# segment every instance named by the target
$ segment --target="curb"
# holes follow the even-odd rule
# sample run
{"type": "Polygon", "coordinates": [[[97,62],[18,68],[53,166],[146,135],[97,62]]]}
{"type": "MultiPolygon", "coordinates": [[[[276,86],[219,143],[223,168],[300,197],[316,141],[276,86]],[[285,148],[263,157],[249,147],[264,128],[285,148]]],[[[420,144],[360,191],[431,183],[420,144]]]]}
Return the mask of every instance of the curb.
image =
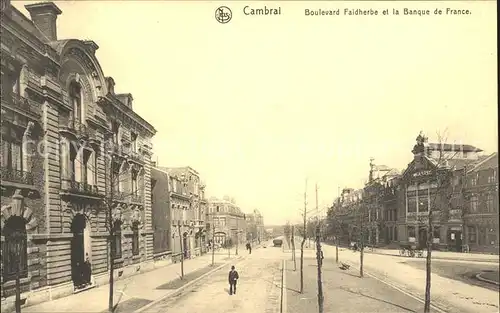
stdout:
{"type": "MultiPolygon", "coordinates": [[[[412,298],[422,303],[426,303],[425,302],[420,296],[414,294],[414,293],[404,290],[393,283],[389,281],[380,278],[370,273],[364,269],[363,271],[365,275],[366,275],[391,287],[392,288],[412,298]]],[[[448,313],[448,310],[445,309],[437,305],[431,303],[431,309],[439,313],[448,313]]],[[[343,261],[345,263],[349,265],[354,267],[355,264],[351,263],[353,262],[343,261]]]]}
{"type": "Polygon", "coordinates": [[[282,278],[282,283],[281,287],[282,291],[280,302],[280,313],[287,313],[287,298],[286,279],[286,260],[283,260],[282,267],[282,273],[283,271],[282,278]]]}
{"type": "MultiPolygon", "coordinates": [[[[148,309],[154,305],[171,297],[178,295],[183,291],[189,287],[197,283],[203,279],[220,270],[230,264],[232,262],[227,262],[223,264],[214,269],[191,281],[179,288],[157,299],[138,309],[132,312],[135,313],[139,313],[144,311],[148,309]]],[[[246,257],[240,257],[236,260],[235,264],[236,264],[246,259],[244,258],[246,257]]]]}
{"type": "Polygon", "coordinates": [[[480,273],[475,276],[478,280],[492,284],[499,286],[500,286],[500,283],[492,280],[481,277],[481,274],[483,273],[480,273]]]}

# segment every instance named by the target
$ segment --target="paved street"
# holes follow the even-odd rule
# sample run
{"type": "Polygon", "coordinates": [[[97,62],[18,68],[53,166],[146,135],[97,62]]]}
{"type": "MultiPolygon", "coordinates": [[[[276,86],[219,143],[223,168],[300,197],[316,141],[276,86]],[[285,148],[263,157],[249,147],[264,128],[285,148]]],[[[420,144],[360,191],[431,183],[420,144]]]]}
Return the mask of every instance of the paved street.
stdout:
{"type": "MultiPolygon", "coordinates": [[[[120,279],[115,282],[115,293],[114,300],[119,312],[132,312],[170,293],[171,290],[158,287],[175,280],[179,277],[180,271],[180,263],[176,263],[123,279],[120,279]]],[[[31,306],[22,308],[22,313],[63,312],[102,312],[107,310],[108,300],[109,285],[103,285],[86,291],[65,297],[31,306]]],[[[207,254],[190,260],[186,260],[184,264],[184,272],[186,276],[196,272],[209,270],[212,268],[207,268],[211,263],[211,254],[207,254]]],[[[221,253],[215,256],[215,263],[222,264],[229,261],[227,254],[221,253]]],[[[231,259],[236,260],[233,251],[231,259]]]]}
{"type": "Polygon", "coordinates": [[[246,313],[254,312],[263,313],[279,312],[279,302],[281,278],[281,270],[283,254],[282,249],[272,247],[269,243],[267,248],[255,250],[242,261],[235,265],[240,277],[238,282],[236,295],[229,296],[228,291],[228,277],[229,265],[212,276],[206,281],[201,282],[176,298],[161,301],[141,313],[174,312],[180,312],[201,313],[208,312],[227,313],[231,312],[246,313]]]}
{"type": "MultiPolygon", "coordinates": [[[[437,259],[432,261],[432,272],[437,274],[442,277],[460,281],[469,284],[493,290],[498,292],[499,288],[497,285],[481,281],[476,278],[476,274],[484,273],[485,278],[493,277],[496,272],[497,276],[499,268],[497,264],[486,262],[455,261],[454,261],[437,259]]],[[[413,259],[401,260],[400,262],[425,271],[426,259],[422,258],[413,259]]]]}
{"type": "MultiPolygon", "coordinates": [[[[432,285],[431,290],[433,303],[450,312],[498,312],[499,305],[498,292],[493,290],[473,285],[454,279],[438,275],[435,270],[431,276],[432,285]]],[[[425,288],[425,272],[423,268],[419,268],[404,263],[410,260],[398,256],[384,255],[365,253],[364,264],[365,271],[379,278],[423,299],[425,288]]],[[[339,249],[339,260],[349,262],[358,268],[359,264],[359,252],[355,252],[343,248],[339,249]]],[[[326,262],[335,262],[335,246],[323,245],[326,262]]],[[[492,264],[491,263],[483,262],[484,267],[492,264]]],[[[312,257],[314,253],[310,251],[312,257]]],[[[438,269],[439,265],[435,267],[438,269]]]]}
{"type": "MultiPolygon", "coordinates": [[[[359,278],[357,269],[353,268],[345,271],[341,270],[338,265],[326,261],[322,268],[324,303],[324,312],[334,313],[381,312],[422,312],[423,304],[411,297],[381,282],[370,277],[359,278]]],[[[293,271],[293,262],[287,260],[286,269],[286,300],[288,313],[318,312],[317,297],[317,271],[316,260],[309,257],[304,260],[304,293],[300,295],[300,259],[297,257],[297,271],[293,271]]]]}

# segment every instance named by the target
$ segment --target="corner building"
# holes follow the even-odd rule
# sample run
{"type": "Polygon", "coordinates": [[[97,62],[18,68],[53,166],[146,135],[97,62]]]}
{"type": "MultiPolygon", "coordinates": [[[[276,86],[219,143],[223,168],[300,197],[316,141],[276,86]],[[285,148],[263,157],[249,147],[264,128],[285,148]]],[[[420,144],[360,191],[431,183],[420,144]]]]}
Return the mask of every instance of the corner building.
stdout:
{"type": "Polygon", "coordinates": [[[84,289],[107,283],[111,255],[113,255],[117,278],[151,268],[153,255],[153,235],[151,219],[151,139],[157,130],[133,111],[133,98],[131,94],[115,94],[113,78],[105,76],[95,55],[98,45],[91,40],[58,40],[56,20],[61,11],[52,1],[25,5],[31,16],[31,21],[6,0],[2,7],[2,35],[1,39],[2,59],[2,207],[1,211],[2,235],[2,310],[12,305],[14,292],[14,273],[19,262],[22,297],[32,304],[57,298],[84,289]],[[90,280],[82,279],[85,259],[90,261],[92,273],[90,280]],[[13,238],[23,235],[21,245],[16,245],[13,238]],[[109,241],[110,227],[114,230],[114,237],[109,241]]]}

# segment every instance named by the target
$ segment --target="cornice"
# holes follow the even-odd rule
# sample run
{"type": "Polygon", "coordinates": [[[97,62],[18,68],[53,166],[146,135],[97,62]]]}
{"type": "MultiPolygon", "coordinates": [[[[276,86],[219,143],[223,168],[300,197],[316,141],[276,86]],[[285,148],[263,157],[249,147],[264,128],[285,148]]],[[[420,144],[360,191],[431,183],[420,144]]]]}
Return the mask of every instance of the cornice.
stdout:
{"type": "Polygon", "coordinates": [[[133,122],[141,126],[143,131],[146,131],[152,138],[156,133],[156,129],[150,124],[135,112],[131,109],[126,106],[114,96],[111,94],[99,98],[97,102],[99,105],[104,106],[104,111],[110,113],[109,110],[106,110],[106,105],[111,105],[115,109],[119,110],[119,113],[123,115],[129,119],[133,122]]]}

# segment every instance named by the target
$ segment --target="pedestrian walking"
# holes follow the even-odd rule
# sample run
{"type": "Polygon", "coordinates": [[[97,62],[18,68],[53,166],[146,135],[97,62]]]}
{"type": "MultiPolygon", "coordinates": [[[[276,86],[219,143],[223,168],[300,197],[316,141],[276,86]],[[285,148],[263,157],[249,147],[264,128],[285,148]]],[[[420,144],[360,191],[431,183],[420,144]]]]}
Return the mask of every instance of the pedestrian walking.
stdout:
{"type": "Polygon", "coordinates": [[[229,290],[229,295],[236,294],[236,291],[237,281],[239,278],[238,272],[235,269],[235,265],[231,266],[231,270],[229,272],[228,278],[230,287],[229,290]]]}

